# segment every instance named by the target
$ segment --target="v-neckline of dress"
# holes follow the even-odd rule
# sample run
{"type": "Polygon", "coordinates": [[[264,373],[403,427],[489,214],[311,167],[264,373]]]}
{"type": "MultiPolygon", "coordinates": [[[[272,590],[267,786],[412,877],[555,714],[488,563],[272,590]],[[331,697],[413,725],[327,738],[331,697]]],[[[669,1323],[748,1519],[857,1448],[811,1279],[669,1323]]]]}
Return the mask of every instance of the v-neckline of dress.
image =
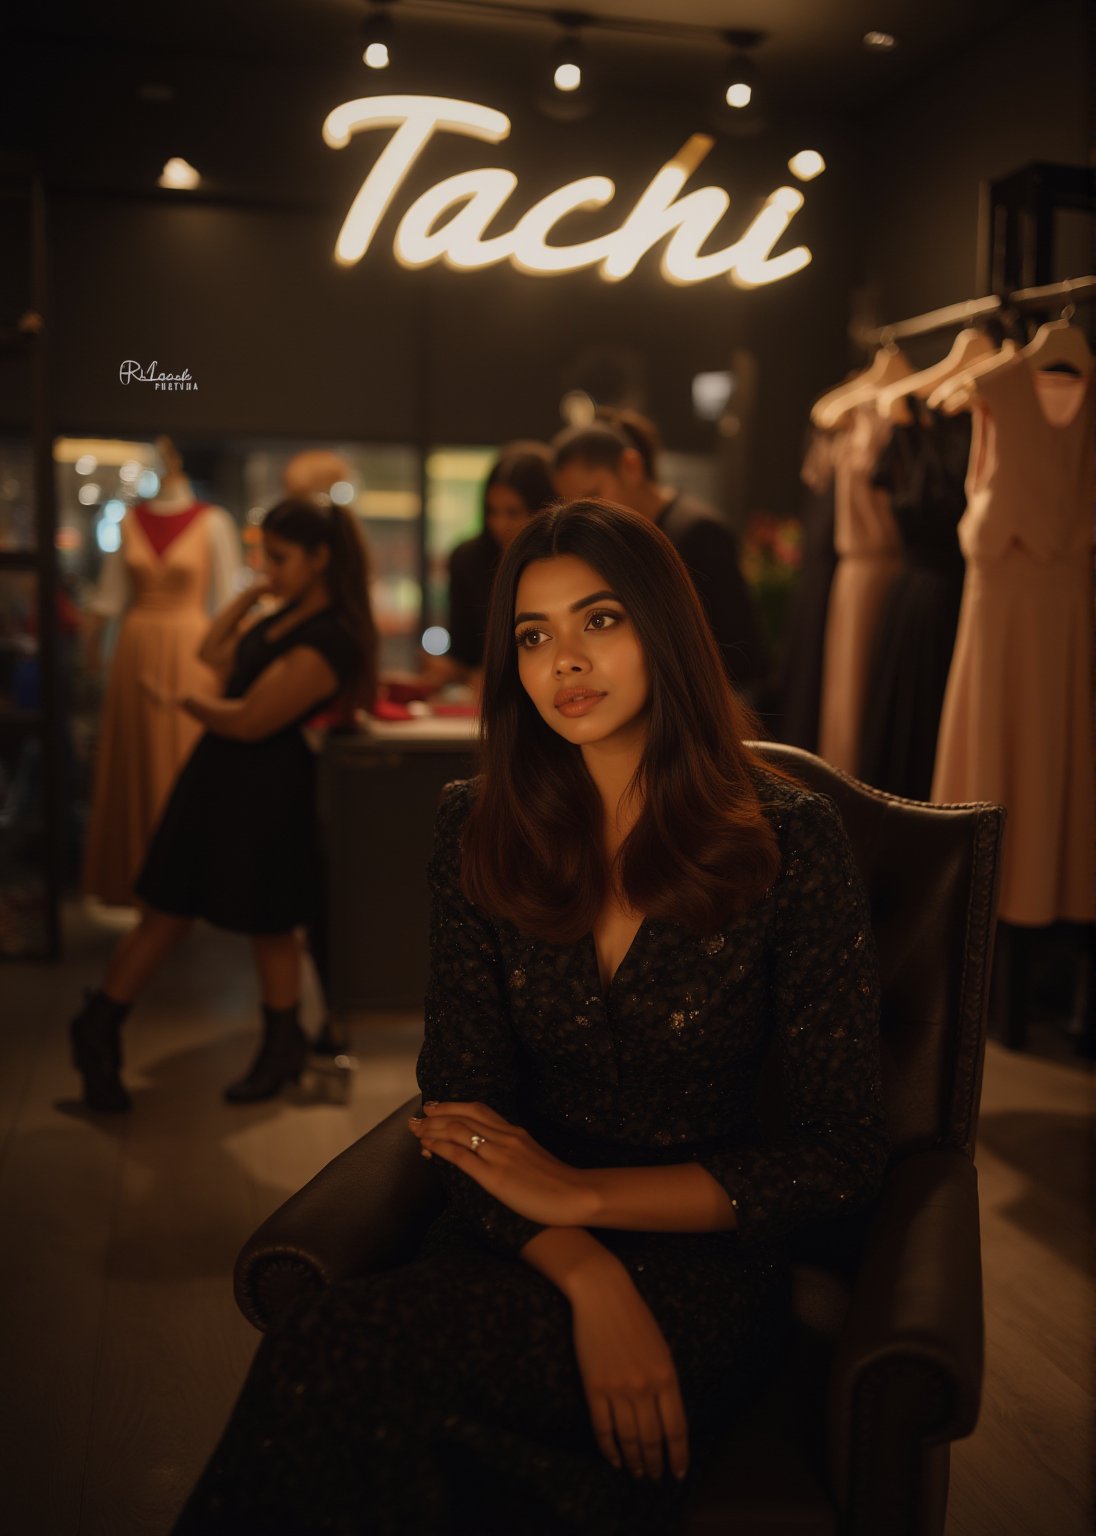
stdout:
{"type": "Polygon", "coordinates": [[[603,1002],[607,1000],[617,981],[631,961],[641,938],[649,924],[650,919],[645,916],[637,928],[627,948],[607,983],[602,982],[596,939],[592,928],[585,936],[593,958],[593,973],[597,979],[599,994],[603,1002]]]}
{"type": "Polygon", "coordinates": [[[139,517],[134,517],[133,522],[139,531],[153,557],[159,565],[163,566],[167,564],[169,555],[197,524],[201,523],[204,513],[204,508],[187,523],[185,527],[166,544],[162,552],[158,550],[151,537],[144,527],[139,517]]]}
{"type": "Polygon", "coordinates": [[[1034,407],[1045,428],[1051,433],[1066,432],[1076,424],[1085,408],[1093,376],[1093,371],[1084,377],[1065,374],[1056,374],[1049,370],[1041,370],[1032,367],[1024,361],[1024,369],[1028,378],[1034,407]],[[1051,418],[1042,399],[1037,376],[1041,374],[1046,377],[1063,379],[1078,388],[1078,402],[1068,418],[1059,422],[1051,418]]]}

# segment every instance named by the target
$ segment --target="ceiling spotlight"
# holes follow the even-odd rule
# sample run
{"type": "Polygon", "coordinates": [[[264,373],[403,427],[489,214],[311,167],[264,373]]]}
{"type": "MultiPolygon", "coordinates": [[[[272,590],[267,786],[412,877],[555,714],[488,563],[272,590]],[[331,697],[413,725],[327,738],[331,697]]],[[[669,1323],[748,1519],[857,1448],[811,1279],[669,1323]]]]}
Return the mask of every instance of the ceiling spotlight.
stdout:
{"type": "Polygon", "coordinates": [[[552,60],[552,84],[557,91],[572,93],[582,88],[584,51],[574,18],[561,16],[560,20],[567,26],[567,30],[554,49],[552,60]]]}
{"type": "Polygon", "coordinates": [[[750,60],[743,55],[732,57],[728,72],[728,81],[724,99],[729,107],[741,110],[749,106],[752,100],[755,77],[755,70],[750,60]]]}
{"type": "Polygon", "coordinates": [[[896,48],[897,40],[892,34],[882,31],[873,30],[866,33],[863,38],[864,45],[869,51],[888,52],[896,48]]]}
{"type": "Polygon", "coordinates": [[[199,184],[201,178],[197,170],[184,159],[172,156],[165,164],[157,183],[163,188],[191,190],[199,184]]]}
{"type": "Polygon", "coordinates": [[[586,19],[582,14],[571,12],[555,12],[551,18],[558,31],[547,55],[538,86],[537,104],[546,115],[562,121],[576,120],[587,115],[595,105],[590,71],[582,31],[586,19]]]}
{"type": "Polygon", "coordinates": [[[725,37],[731,49],[725,73],[724,98],[726,105],[736,110],[742,110],[750,106],[754,98],[757,82],[757,72],[750,55],[762,39],[763,33],[736,29],[726,33],[725,37]]]}
{"type": "Polygon", "coordinates": [[[788,162],[788,167],[796,178],[802,181],[811,181],[823,172],[826,168],[826,164],[821,154],[814,150],[803,150],[794,155],[788,162]]]}
{"type": "Polygon", "coordinates": [[[390,48],[392,40],[392,22],[386,4],[373,7],[366,19],[362,33],[363,49],[362,60],[370,69],[379,70],[389,67],[391,60],[390,48]]]}

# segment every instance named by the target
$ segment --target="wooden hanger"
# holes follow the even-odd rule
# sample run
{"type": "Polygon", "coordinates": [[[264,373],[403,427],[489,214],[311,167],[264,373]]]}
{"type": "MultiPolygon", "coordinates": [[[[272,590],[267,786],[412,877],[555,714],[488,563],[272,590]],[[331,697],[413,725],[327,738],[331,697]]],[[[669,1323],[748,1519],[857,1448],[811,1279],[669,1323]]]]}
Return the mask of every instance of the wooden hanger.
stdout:
{"type": "Polygon", "coordinates": [[[1057,365],[1065,365],[1075,370],[1081,378],[1087,379],[1093,370],[1094,360],[1083,331],[1064,315],[1061,319],[1041,325],[1030,343],[1023,348],[1021,355],[1029,365],[1044,370],[1057,365]]]}
{"type": "Polygon", "coordinates": [[[978,378],[995,370],[1018,356],[1019,348],[1015,342],[1007,339],[998,351],[975,362],[972,366],[945,380],[928,397],[927,403],[931,409],[942,411],[945,415],[956,415],[972,408],[975,395],[975,384],[978,378]]]}
{"type": "Polygon", "coordinates": [[[811,418],[815,425],[827,430],[837,427],[856,406],[872,401],[882,388],[909,376],[913,370],[907,358],[893,342],[888,342],[877,351],[868,369],[855,380],[821,397],[812,409],[811,418]]]}
{"type": "Polygon", "coordinates": [[[881,415],[893,421],[908,421],[908,411],[904,401],[911,394],[926,400],[939,385],[992,354],[996,357],[998,349],[985,333],[969,326],[957,335],[947,356],[934,365],[881,390],[876,401],[876,408],[881,415]]]}

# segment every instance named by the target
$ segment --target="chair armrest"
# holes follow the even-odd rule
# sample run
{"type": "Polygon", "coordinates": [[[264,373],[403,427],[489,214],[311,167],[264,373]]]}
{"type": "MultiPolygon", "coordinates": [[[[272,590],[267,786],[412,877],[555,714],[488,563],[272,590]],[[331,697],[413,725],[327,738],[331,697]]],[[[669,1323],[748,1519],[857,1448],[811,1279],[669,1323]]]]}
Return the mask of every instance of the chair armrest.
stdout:
{"type": "Polygon", "coordinates": [[[410,1257],[421,1234],[443,1202],[440,1181],[407,1129],[406,1121],[419,1105],[417,1095],[346,1149],[264,1221],[242,1249],[235,1265],[234,1286],[237,1303],[247,1319],[262,1331],[279,1322],[296,1298],[343,1279],[403,1262],[410,1257]]]}
{"type": "Polygon", "coordinates": [[[835,1348],[830,1386],[829,1453],[831,1484],[852,1531],[905,1530],[919,1495],[920,1461],[918,1450],[970,1434],[977,1422],[983,1367],[983,1310],[976,1169],[965,1153],[948,1149],[913,1153],[890,1169],[870,1227],[845,1326],[835,1348]]]}

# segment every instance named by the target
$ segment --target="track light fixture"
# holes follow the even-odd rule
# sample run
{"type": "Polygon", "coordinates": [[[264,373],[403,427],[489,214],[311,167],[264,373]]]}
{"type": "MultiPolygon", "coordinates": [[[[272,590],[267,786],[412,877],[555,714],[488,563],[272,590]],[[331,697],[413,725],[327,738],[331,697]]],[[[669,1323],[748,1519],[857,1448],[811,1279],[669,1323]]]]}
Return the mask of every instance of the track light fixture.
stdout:
{"type": "Polygon", "coordinates": [[[552,52],[551,73],[552,86],[555,90],[571,95],[583,89],[584,66],[587,60],[580,32],[586,17],[570,12],[557,12],[552,18],[563,31],[552,52]]]}
{"type": "Polygon", "coordinates": [[[557,44],[554,52],[552,81],[555,89],[568,94],[581,88],[583,75],[582,64],[582,47],[577,35],[573,33],[565,37],[557,44]]]}
{"type": "Polygon", "coordinates": [[[724,102],[730,108],[741,111],[749,107],[753,102],[757,86],[757,72],[751,54],[763,39],[764,34],[755,30],[733,29],[724,34],[730,53],[725,73],[724,102]]]}
{"type": "Polygon", "coordinates": [[[391,62],[392,22],[389,7],[390,0],[375,0],[365,21],[362,34],[363,48],[362,60],[368,67],[377,71],[387,68],[391,62]]]}
{"type": "Polygon", "coordinates": [[[564,120],[581,117],[593,106],[587,54],[582,34],[587,18],[581,14],[570,12],[554,12],[551,18],[560,32],[549,53],[544,80],[539,95],[540,108],[550,116],[564,120]]]}

